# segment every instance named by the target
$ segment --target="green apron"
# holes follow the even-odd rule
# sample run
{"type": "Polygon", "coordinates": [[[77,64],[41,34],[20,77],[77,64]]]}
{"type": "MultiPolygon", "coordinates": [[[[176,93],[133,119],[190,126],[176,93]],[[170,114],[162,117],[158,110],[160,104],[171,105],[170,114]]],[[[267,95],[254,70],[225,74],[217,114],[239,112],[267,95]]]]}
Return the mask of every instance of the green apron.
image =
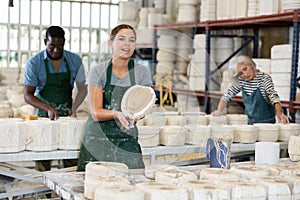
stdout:
{"type": "MultiPolygon", "coordinates": [[[[73,89],[70,84],[71,75],[70,74],[70,68],[68,63],[66,59],[64,57],[64,61],[66,65],[66,72],[56,73],[50,73],[48,61],[46,58],[45,63],[47,78],[46,83],[43,89],[37,96],[41,101],[48,104],[52,107],[59,111],[59,116],[68,116],[69,114],[69,108],[71,108],[72,104],[72,89],[73,89]]],[[[36,114],[40,117],[48,117],[48,115],[47,111],[42,110],[38,109],[35,109],[35,114],[36,114]]]]}
{"type": "MultiPolygon", "coordinates": [[[[119,125],[121,123],[116,119],[105,121],[94,121],[90,115],[87,121],[84,135],[81,146],[77,171],[84,171],[87,163],[91,161],[96,161],[117,162],[126,164],[130,169],[139,168],[144,168],[144,164],[143,162],[141,148],[138,142],[138,131],[136,126],[128,130],[121,129],[119,125]]],[[[121,101],[124,94],[129,87],[126,87],[111,85],[112,65],[110,62],[107,70],[106,79],[107,81],[103,91],[104,107],[105,109],[121,111],[121,101]]],[[[135,85],[134,70],[134,62],[131,60],[128,67],[129,71],[131,85],[135,85]]]]}
{"type": "Polygon", "coordinates": [[[242,88],[242,96],[243,102],[245,106],[245,110],[248,117],[248,124],[253,125],[251,124],[258,123],[275,123],[275,112],[273,106],[268,103],[267,102],[262,95],[260,90],[258,87],[258,89],[254,91],[251,95],[247,95],[245,91],[242,88]]]}

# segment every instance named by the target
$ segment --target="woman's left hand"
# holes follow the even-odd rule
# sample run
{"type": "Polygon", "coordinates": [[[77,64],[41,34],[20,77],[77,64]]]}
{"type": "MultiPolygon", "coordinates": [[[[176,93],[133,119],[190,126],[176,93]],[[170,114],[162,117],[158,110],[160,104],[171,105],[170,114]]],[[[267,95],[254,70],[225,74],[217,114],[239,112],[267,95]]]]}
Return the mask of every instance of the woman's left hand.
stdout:
{"type": "Polygon", "coordinates": [[[126,129],[127,129],[131,128],[129,127],[129,123],[125,116],[122,112],[118,111],[113,111],[113,114],[114,118],[117,118],[121,124],[123,128],[124,127],[126,129]]]}

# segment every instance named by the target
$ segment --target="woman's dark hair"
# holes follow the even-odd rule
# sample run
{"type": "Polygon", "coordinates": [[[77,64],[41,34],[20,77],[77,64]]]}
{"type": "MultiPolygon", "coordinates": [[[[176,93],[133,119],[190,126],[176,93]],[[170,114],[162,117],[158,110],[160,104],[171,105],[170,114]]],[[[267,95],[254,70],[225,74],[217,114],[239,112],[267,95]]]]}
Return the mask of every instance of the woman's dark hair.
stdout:
{"type": "Polygon", "coordinates": [[[46,38],[47,40],[49,36],[55,38],[64,38],[65,36],[65,31],[59,26],[51,26],[47,29],[46,34],[46,38]]]}
{"type": "Polygon", "coordinates": [[[114,41],[112,40],[114,40],[116,35],[117,35],[120,30],[125,29],[131,29],[134,33],[136,36],[136,33],[133,27],[127,24],[121,24],[117,26],[111,30],[110,36],[110,40],[114,41]]]}

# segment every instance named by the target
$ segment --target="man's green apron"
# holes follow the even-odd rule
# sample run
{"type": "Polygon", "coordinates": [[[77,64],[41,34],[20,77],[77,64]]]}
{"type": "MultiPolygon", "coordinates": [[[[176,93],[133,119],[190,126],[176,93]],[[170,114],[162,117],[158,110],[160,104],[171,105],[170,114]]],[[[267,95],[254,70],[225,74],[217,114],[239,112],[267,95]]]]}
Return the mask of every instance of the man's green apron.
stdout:
{"type": "Polygon", "coordinates": [[[274,107],[267,102],[262,95],[260,90],[258,86],[258,89],[254,91],[251,95],[247,95],[243,88],[242,91],[242,96],[243,102],[245,106],[245,110],[248,117],[248,124],[253,125],[251,124],[258,123],[275,123],[275,114],[274,107]]]}
{"type": "MultiPolygon", "coordinates": [[[[69,108],[71,108],[72,104],[72,89],[73,89],[70,84],[71,75],[70,74],[70,68],[68,63],[64,57],[64,61],[66,65],[66,72],[54,73],[50,73],[48,61],[46,58],[44,62],[45,62],[47,78],[46,83],[43,89],[37,96],[40,100],[48,104],[59,111],[59,116],[68,116],[69,114],[69,108]]],[[[36,114],[40,117],[48,117],[48,115],[47,111],[36,109],[35,110],[35,114],[36,114]]]]}
{"type": "MultiPolygon", "coordinates": [[[[71,77],[70,72],[70,68],[68,62],[64,57],[64,61],[66,65],[66,72],[56,73],[50,73],[48,60],[47,59],[44,61],[46,69],[46,73],[47,77],[46,83],[43,89],[37,96],[41,101],[48,104],[52,107],[59,111],[59,116],[69,116],[69,109],[72,105],[72,88],[70,84],[71,77]]],[[[36,170],[41,171],[47,171],[51,169],[51,160],[43,160],[41,161],[36,161],[36,170]]],[[[41,110],[35,108],[34,112],[40,117],[48,117],[47,111],[41,110]]],[[[64,167],[73,166],[77,164],[77,160],[63,160],[64,167]]]]}
{"type": "MultiPolygon", "coordinates": [[[[84,171],[87,163],[91,161],[97,161],[118,162],[126,164],[130,168],[144,168],[144,164],[142,158],[141,148],[138,142],[138,131],[136,126],[127,131],[120,128],[120,122],[116,119],[105,121],[94,121],[90,115],[87,121],[85,131],[80,151],[77,171],[84,171]]],[[[103,91],[104,107],[105,109],[116,110],[120,111],[121,101],[124,94],[129,87],[126,87],[111,85],[112,65],[110,62],[107,70],[106,79],[107,81],[103,91]]],[[[134,68],[134,62],[131,60],[128,67],[129,71],[131,85],[135,85],[134,68]]]]}

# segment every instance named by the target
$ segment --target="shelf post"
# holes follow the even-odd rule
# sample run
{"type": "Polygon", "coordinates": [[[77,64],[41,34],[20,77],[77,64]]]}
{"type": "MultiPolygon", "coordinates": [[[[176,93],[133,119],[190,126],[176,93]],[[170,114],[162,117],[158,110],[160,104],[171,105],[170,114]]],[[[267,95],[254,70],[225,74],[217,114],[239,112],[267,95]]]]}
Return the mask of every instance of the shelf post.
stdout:
{"type": "Polygon", "coordinates": [[[153,77],[155,73],[156,75],[156,70],[157,60],[156,55],[158,46],[157,48],[157,29],[154,25],[153,30],[153,42],[152,57],[152,64],[151,62],[152,68],[151,66],[152,72],[151,71],[152,75],[152,80],[154,84],[154,80],[153,77]]]}
{"type": "MultiPolygon", "coordinates": [[[[299,22],[298,11],[295,11],[294,13],[293,24],[293,34],[292,59],[291,74],[290,93],[290,102],[294,102],[295,100],[296,93],[297,87],[297,81],[298,69],[298,65],[299,45],[299,22]]],[[[295,114],[296,110],[293,108],[293,104],[290,104],[289,109],[290,113],[289,113],[292,119],[291,120],[294,124],[295,120],[295,114]]]]}
{"type": "Polygon", "coordinates": [[[211,32],[207,27],[206,32],[206,57],[205,61],[206,65],[205,72],[205,99],[204,112],[208,114],[210,113],[210,99],[209,94],[210,84],[209,86],[210,78],[210,46],[211,32]]]}
{"type": "Polygon", "coordinates": [[[259,41],[258,43],[259,39],[258,36],[259,34],[258,27],[254,27],[253,30],[254,34],[253,47],[253,58],[258,58],[258,49],[259,43],[258,45],[259,41]]]}

